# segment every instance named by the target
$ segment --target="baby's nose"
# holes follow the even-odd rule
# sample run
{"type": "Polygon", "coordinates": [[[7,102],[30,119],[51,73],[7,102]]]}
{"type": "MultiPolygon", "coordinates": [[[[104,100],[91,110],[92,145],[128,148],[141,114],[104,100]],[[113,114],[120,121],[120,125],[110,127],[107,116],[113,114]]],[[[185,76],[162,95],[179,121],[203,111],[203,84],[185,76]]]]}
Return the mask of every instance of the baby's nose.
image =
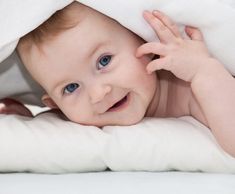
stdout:
{"type": "Polygon", "coordinates": [[[93,85],[89,91],[89,94],[92,105],[93,104],[97,103],[103,100],[106,95],[111,91],[111,86],[109,85],[100,85],[96,84],[94,85],[93,85]]]}

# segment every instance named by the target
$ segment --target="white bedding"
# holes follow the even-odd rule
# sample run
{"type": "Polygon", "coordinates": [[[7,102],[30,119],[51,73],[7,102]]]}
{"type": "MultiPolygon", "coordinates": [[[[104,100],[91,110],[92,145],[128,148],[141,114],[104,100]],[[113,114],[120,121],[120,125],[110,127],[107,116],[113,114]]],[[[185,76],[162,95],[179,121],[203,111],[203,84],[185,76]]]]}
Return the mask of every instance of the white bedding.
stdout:
{"type": "Polygon", "coordinates": [[[0,175],[0,194],[146,194],[219,194],[235,194],[235,180],[234,175],[224,174],[191,173],[173,172],[150,173],[148,172],[100,172],[98,173],[82,173],[78,174],[56,175],[25,174],[8,174],[0,175]]]}
{"type": "Polygon", "coordinates": [[[58,173],[84,172],[95,171],[102,171],[108,168],[114,171],[166,171],[171,170],[235,173],[235,159],[224,152],[216,142],[209,129],[190,117],[183,117],[179,119],[170,118],[166,119],[147,118],[138,124],[131,126],[106,126],[101,130],[92,126],[84,126],[63,120],[52,113],[43,114],[33,119],[13,115],[9,116],[0,115],[0,172],[21,172],[58,173]]]}
{"type": "MultiPolygon", "coordinates": [[[[171,170],[217,172],[235,173],[234,159],[223,152],[206,128],[196,125],[190,118],[186,121],[180,120],[161,120],[155,119],[148,122],[144,121],[133,127],[115,127],[107,126],[102,132],[99,128],[82,126],[59,120],[55,116],[39,117],[32,121],[24,118],[11,116],[5,117],[0,117],[0,172],[24,171],[50,173],[80,172],[104,170],[108,167],[114,170],[139,170],[158,171],[171,170]]],[[[204,34],[208,46],[211,52],[221,60],[231,72],[235,74],[235,57],[234,53],[235,43],[234,37],[235,31],[235,1],[223,0],[148,0],[129,1],[121,0],[117,1],[103,0],[82,0],[82,2],[116,19],[122,24],[147,40],[152,40],[154,34],[144,21],[141,14],[144,9],[160,9],[182,24],[193,25],[200,28],[204,34]]],[[[67,5],[72,0],[46,0],[36,1],[26,0],[22,1],[14,0],[0,0],[0,61],[7,57],[14,49],[19,38],[36,27],[48,18],[51,14],[67,5]]]]}
{"type": "MultiPolygon", "coordinates": [[[[192,25],[201,29],[204,35],[205,40],[212,54],[221,60],[230,71],[231,73],[235,74],[235,54],[234,56],[235,41],[234,37],[235,31],[235,1],[229,0],[131,0],[133,1],[119,0],[114,1],[106,0],[81,0],[79,1],[117,20],[123,25],[136,33],[148,41],[156,39],[155,34],[142,18],[142,12],[146,9],[150,10],[157,9],[163,11],[180,24],[192,25]]],[[[32,30],[44,21],[57,10],[62,8],[72,2],[72,0],[44,0],[36,1],[26,0],[22,1],[14,0],[2,0],[0,3],[0,22],[1,26],[0,47],[0,62],[9,55],[14,49],[20,37],[32,30]]]]}

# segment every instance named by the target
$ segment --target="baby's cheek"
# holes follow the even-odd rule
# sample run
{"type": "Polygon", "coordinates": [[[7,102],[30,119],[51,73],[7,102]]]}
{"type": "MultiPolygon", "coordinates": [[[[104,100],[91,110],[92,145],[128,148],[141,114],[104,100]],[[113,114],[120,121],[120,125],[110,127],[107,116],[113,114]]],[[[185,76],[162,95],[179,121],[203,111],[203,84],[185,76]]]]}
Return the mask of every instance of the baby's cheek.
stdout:
{"type": "Polygon", "coordinates": [[[67,114],[66,116],[72,121],[78,123],[87,125],[88,124],[92,124],[94,120],[94,118],[91,110],[90,107],[85,105],[85,102],[83,106],[72,106],[74,107],[70,109],[72,110],[67,110],[67,114]]]}
{"type": "Polygon", "coordinates": [[[138,63],[132,68],[136,70],[135,71],[136,77],[145,79],[147,78],[148,79],[151,77],[150,74],[148,74],[146,69],[147,65],[148,64],[150,60],[149,61],[147,57],[143,57],[142,59],[138,61],[138,63]]]}

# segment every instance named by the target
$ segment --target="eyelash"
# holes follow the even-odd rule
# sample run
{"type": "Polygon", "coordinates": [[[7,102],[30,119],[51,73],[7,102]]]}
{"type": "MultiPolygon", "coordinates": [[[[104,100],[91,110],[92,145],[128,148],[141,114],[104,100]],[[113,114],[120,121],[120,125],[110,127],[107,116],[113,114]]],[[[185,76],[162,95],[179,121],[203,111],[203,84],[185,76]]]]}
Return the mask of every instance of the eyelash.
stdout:
{"type": "Polygon", "coordinates": [[[74,91],[80,87],[81,86],[77,83],[70,83],[68,84],[63,88],[62,93],[63,95],[68,94],[70,94],[74,92],[74,91]],[[68,87],[72,85],[76,87],[72,92],[66,91],[67,89],[68,91],[68,87]]]}
{"type": "MultiPolygon", "coordinates": [[[[98,70],[105,68],[111,61],[112,59],[112,55],[108,54],[105,54],[98,58],[97,62],[97,66],[96,64],[98,70]],[[108,61],[106,66],[105,64],[105,67],[101,68],[99,68],[99,65],[101,61],[102,58],[103,60],[106,56],[106,59],[108,56],[108,61]]],[[[62,93],[63,95],[67,94],[71,94],[81,86],[77,83],[70,83],[66,85],[63,89],[62,93]],[[73,85],[71,84],[76,85],[76,88],[71,92],[66,91],[66,89],[69,89],[66,87],[73,85]]]]}
{"type": "Polygon", "coordinates": [[[107,64],[108,66],[112,60],[112,58],[113,56],[109,54],[104,54],[106,55],[102,55],[102,56],[98,58],[97,62],[97,66],[96,64],[98,70],[105,68],[106,68],[107,64]],[[104,66],[105,67],[99,68],[99,64],[101,64],[101,60],[105,58],[107,59],[108,56],[108,61],[106,65],[104,66]]]}

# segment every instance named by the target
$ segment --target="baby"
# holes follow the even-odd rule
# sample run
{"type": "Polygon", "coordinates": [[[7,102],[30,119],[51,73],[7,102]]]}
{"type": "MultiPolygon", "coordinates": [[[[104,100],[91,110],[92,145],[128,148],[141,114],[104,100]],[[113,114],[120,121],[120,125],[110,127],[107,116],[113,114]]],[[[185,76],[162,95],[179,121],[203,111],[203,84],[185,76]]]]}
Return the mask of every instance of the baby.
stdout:
{"type": "Polygon", "coordinates": [[[210,128],[220,145],[230,154],[235,156],[235,82],[232,76],[217,59],[210,55],[204,42],[201,32],[197,29],[190,27],[184,29],[189,38],[183,38],[175,23],[165,15],[158,11],[149,12],[145,11],[143,15],[145,19],[154,30],[160,41],[145,43],[142,39],[125,28],[115,21],[92,9],[81,4],[75,2],[53,15],[49,20],[21,39],[18,45],[18,52],[24,64],[32,76],[47,92],[42,98],[43,103],[50,108],[61,110],[69,120],[86,125],[92,125],[100,127],[107,125],[131,125],[140,121],[145,117],[178,117],[188,115],[192,116],[199,121],[210,128]]]}

